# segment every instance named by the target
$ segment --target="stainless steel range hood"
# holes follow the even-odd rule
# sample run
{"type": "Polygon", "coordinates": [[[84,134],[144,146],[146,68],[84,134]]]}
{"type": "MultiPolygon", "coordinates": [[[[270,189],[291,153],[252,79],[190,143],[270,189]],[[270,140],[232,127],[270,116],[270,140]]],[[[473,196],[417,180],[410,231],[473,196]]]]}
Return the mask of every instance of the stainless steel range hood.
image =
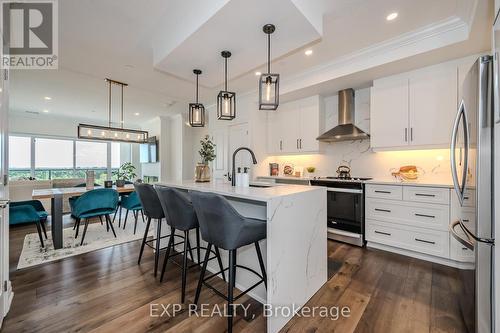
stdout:
{"type": "Polygon", "coordinates": [[[318,137],[317,140],[325,142],[334,142],[350,140],[360,140],[369,138],[369,135],[354,125],[355,116],[354,91],[352,88],[339,91],[338,96],[338,125],[318,137]]]}

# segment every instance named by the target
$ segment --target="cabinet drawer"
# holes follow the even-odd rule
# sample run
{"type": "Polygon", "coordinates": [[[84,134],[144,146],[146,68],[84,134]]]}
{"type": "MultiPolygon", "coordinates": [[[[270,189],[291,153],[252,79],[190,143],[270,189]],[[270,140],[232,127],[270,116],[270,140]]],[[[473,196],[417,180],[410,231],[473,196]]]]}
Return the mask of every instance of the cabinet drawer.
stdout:
{"type": "MultiPolygon", "coordinates": [[[[462,262],[474,262],[475,260],[474,252],[463,245],[458,241],[451,235],[450,236],[450,258],[457,261],[462,262]]],[[[461,235],[465,237],[463,234],[461,235]]]]}
{"type": "Polygon", "coordinates": [[[366,197],[376,198],[380,198],[398,200],[402,200],[403,197],[402,192],[402,186],[394,185],[385,185],[367,184],[365,189],[366,197]]]}
{"type": "Polygon", "coordinates": [[[450,190],[447,188],[436,188],[416,186],[403,186],[403,200],[409,201],[431,203],[449,205],[449,198],[450,190]]]}
{"type": "Polygon", "coordinates": [[[443,205],[422,203],[401,201],[396,201],[381,199],[367,198],[365,206],[365,216],[370,219],[379,221],[405,225],[412,227],[419,227],[444,231],[448,230],[449,218],[449,207],[443,205]]]}
{"type": "Polygon", "coordinates": [[[445,231],[428,230],[408,227],[370,220],[366,220],[366,239],[369,241],[413,251],[432,255],[445,258],[449,257],[449,233],[445,231]]]}

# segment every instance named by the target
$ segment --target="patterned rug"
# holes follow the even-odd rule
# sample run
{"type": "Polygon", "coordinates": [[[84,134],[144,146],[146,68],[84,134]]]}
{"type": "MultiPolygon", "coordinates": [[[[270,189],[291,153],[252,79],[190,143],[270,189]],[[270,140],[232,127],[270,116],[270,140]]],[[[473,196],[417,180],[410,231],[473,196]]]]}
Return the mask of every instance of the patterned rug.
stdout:
{"type": "MultiPolygon", "coordinates": [[[[21,269],[54,261],[69,257],[137,240],[142,239],[146,225],[140,217],[137,224],[137,230],[135,236],[133,233],[134,223],[133,218],[127,221],[126,230],[123,229],[123,221],[120,229],[116,220],[114,224],[113,223],[117,237],[115,238],[111,230],[107,233],[105,221],[103,226],[98,220],[89,223],[83,246],[80,245],[84,225],[81,223],[78,238],[75,239],[75,231],[71,228],[67,228],[63,229],[63,248],[55,250],[52,243],[51,232],[47,230],[48,239],[44,240],[45,248],[42,248],[37,233],[30,233],[25,236],[22,252],[19,259],[17,269],[21,269]]],[[[150,228],[150,235],[153,235],[153,228],[150,228]]]]}

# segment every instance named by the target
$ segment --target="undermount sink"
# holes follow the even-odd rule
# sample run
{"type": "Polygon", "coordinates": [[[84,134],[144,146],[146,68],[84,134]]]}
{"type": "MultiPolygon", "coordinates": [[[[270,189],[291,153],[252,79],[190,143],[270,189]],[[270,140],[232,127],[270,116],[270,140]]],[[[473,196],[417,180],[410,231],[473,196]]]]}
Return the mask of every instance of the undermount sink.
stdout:
{"type": "Polygon", "coordinates": [[[273,186],[270,184],[249,184],[249,187],[262,188],[268,188],[273,186]]]}

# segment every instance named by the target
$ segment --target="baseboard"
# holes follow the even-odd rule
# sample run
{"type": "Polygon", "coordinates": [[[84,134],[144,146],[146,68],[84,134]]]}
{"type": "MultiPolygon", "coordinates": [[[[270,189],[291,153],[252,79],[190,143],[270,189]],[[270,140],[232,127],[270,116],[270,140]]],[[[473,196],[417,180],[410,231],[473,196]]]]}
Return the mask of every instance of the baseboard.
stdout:
{"type": "Polygon", "coordinates": [[[366,247],[381,250],[398,254],[423,260],[456,268],[461,269],[468,269],[466,270],[474,269],[474,264],[467,262],[460,262],[450,259],[443,258],[408,250],[395,247],[373,242],[367,242],[366,247]]]}

